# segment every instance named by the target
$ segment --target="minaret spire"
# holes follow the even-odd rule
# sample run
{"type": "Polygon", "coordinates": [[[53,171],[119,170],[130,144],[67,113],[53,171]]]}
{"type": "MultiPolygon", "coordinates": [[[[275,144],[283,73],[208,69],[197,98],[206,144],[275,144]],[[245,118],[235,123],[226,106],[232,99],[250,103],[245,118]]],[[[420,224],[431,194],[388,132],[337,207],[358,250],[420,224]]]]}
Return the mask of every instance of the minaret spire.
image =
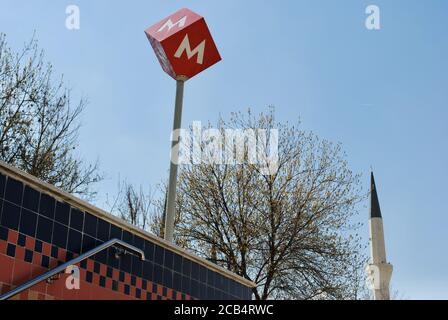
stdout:
{"type": "Polygon", "coordinates": [[[393,268],[391,264],[387,263],[385,245],[383,225],[383,221],[373,172],[371,172],[370,210],[369,223],[370,238],[369,240],[370,246],[371,262],[367,267],[367,272],[372,284],[372,289],[375,300],[390,300],[389,287],[390,280],[393,268]]]}
{"type": "Polygon", "coordinates": [[[381,211],[378,198],[373,172],[371,172],[371,183],[370,202],[370,218],[376,217],[378,218],[382,218],[381,211]]]}

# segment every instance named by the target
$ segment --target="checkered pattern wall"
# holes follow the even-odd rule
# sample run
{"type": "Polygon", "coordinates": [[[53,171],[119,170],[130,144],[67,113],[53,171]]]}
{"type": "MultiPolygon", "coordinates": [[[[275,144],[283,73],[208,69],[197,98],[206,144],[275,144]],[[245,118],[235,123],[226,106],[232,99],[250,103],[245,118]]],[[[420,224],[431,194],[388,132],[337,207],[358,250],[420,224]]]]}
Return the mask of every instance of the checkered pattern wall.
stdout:
{"type": "Polygon", "coordinates": [[[50,194],[39,192],[37,188],[10,177],[5,174],[0,174],[0,292],[4,293],[15,287],[80,254],[87,251],[108,240],[117,238],[143,250],[146,257],[145,262],[128,252],[117,259],[116,248],[111,247],[78,264],[80,272],[81,285],[79,290],[69,290],[65,285],[66,274],[62,274],[57,278],[42,282],[14,298],[19,299],[145,299],[152,300],[177,299],[251,299],[251,289],[237,281],[142,237],[94,215],[57,200],[50,194]]]}

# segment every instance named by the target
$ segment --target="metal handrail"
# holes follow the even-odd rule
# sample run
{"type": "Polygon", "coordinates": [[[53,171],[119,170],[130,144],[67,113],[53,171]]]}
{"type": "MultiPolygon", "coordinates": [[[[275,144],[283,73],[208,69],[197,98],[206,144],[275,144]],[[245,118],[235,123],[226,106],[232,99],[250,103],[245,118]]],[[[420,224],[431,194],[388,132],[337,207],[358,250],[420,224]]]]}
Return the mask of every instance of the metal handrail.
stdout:
{"type": "Polygon", "coordinates": [[[64,271],[68,266],[76,264],[92,256],[109,247],[117,244],[136,253],[140,255],[141,260],[145,261],[145,256],[142,250],[131,245],[118,239],[112,239],[68,261],[25,283],[12,290],[7,293],[0,296],[0,300],[4,300],[8,299],[37,284],[40,282],[45,280],[64,271]]]}

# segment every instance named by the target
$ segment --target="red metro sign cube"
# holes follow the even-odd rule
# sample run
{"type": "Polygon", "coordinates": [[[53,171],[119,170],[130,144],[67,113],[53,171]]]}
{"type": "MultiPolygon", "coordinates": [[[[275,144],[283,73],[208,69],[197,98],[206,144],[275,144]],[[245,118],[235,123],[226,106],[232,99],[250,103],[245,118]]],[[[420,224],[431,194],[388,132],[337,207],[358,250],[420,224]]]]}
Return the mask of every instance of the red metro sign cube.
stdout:
{"type": "Polygon", "coordinates": [[[209,31],[204,18],[193,12],[185,8],[180,10],[145,30],[145,33],[151,44],[164,71],[175,79],[184,78],[191,78],[221,60],[220,55],[209,31]]]}

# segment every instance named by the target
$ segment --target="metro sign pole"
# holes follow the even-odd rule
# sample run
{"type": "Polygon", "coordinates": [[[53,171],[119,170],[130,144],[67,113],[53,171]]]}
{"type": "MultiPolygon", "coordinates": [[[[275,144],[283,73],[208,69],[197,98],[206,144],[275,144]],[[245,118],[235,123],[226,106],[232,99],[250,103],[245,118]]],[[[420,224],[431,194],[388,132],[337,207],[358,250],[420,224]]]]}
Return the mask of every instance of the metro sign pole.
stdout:
{"type": "Polygon", "coordinates": [[[193,12],[185,8],[178,11],[145,30],[145,33],[153,48],[163,70],[169,75],[176,80],[176,92],[175,107],[171,145],[170,168],[167,203],[166,202],[165,229],[164,235],[166,240],[173,242],[174,221],[175,217],[176,189],[177,182],[178,160],[179,156],[178,151],[179,137],[176,137],[181,126],[182,108],[183,100],[184,82],[221,60],[220,55],[212,38],[204,18],[193,12]]]}

